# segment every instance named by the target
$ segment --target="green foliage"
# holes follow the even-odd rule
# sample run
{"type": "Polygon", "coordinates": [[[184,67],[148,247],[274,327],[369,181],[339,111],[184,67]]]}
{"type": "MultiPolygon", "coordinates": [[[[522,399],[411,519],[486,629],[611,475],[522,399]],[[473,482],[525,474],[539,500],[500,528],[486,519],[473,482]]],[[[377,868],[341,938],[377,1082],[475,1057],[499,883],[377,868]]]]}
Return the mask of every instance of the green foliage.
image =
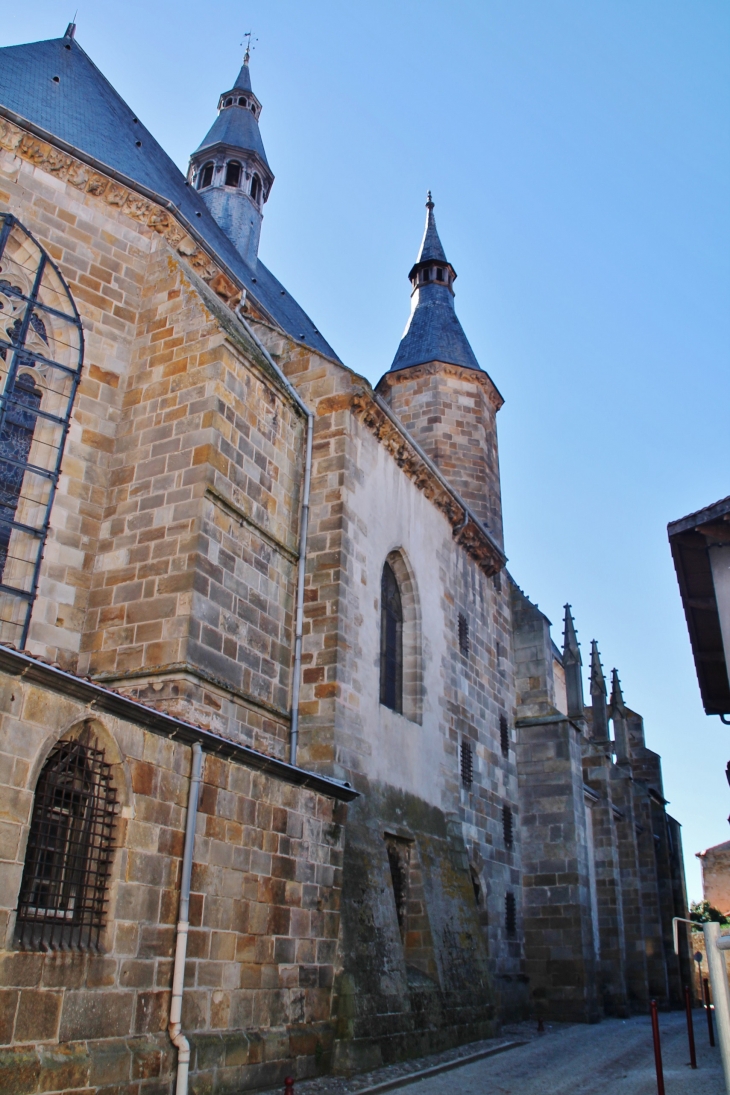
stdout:
{"type": "Polygon", "coordinates": [[[716,922],[722,925],[726,925],[730,924],[730,920],[722,913],[705,900],[698,902],[691,902],[690,919],[696,922],[698,926],[693,928],[693,932],[701,930],[699,926],[703,923],[712,922],[716,922]]]}

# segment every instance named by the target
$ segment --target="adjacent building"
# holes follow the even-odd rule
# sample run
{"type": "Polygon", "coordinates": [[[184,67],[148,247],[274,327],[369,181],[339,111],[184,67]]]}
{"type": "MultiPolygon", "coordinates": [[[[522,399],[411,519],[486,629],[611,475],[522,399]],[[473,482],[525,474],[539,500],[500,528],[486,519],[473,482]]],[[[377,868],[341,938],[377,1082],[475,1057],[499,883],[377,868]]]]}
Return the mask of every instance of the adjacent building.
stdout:
{"type": "Polygon", "coordinates": [[[0,857],[0,1089],[49,1092],[170,1090],[189,1043],[191,1091],[243,1090],[332,1069],[349,1071],[495,1034],[504,1018],[530,1015],[586,1021],[679,1003],[689,956],[672,952],[672,917],[686,915],[680,827],[666,812],[659,756],[646,747],[642,718],[625,703],[615,670],[609,693],[597,646],[592,645],[588,706],[576,629],[567,605],[562,650],[552,641],[550,624],[506,570],[496,421],[503,397],[475,356],[454,310],[456,272],[439,238],[429,194],[423,242],[409,274],[412,313],[393,362],[375,387],[347,367],[257,254],[264,210],[274,179],[258,128],[263,106],[252,90],[248,55],[184,177],[79,46],[72,24],[62,39],[0,49],[0,857]],[[179,921],[188,926],[184,984],[173,977],[179,921]],[[173,985],[182,992],[181,1023],[170,1016],[173,985]]]}

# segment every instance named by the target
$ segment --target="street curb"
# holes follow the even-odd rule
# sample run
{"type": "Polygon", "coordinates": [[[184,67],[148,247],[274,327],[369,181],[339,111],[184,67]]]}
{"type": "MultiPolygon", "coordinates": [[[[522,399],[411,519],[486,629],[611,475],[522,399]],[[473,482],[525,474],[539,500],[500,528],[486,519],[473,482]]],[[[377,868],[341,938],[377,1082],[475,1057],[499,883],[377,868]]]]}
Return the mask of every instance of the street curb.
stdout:
{"type": "Polygon", "coordinates": [[[512,1049],[528,1044],[526,1041],[512,1041],[501,1045],[476,1052],[466,1056],[403,1076],[382,1082],[366,1088],[361,1089],[354,1095],[375,1095],[379,1093],[393,1090],[462,1066],[486,1058],[500,1054],[512,1049]]]}

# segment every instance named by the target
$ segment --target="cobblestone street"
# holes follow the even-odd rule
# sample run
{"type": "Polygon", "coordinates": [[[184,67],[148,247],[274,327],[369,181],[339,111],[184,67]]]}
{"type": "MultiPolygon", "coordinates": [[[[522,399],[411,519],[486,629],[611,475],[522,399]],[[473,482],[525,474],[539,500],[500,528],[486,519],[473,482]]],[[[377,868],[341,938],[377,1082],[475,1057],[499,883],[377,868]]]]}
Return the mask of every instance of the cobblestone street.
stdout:
{"type": "MultiPolygon", "coordinates": [[[[296,1084],[296,1095],[366,1095],[387,1090],[402,1091],[410,1095],[657,1095],[650,1022],[647,1015],[626,1020],[607,1020],[597,1025],[562,1025],[548,1028],[543,1036],[534,1037],[534,1024],[530,1024],[529,1042],[501,1054],[470,1063],[415,1082],[405,1073],[439,1064],[442,1058],[429,1058],[346,1080],[332,1077],[296,1084]]],[[[681,1012],[660,1015],[666,1095],[725,1095],[719,1049],[709,1047],[703,1013],[694,1011],[698,1069],[690,1071],[685,1019],[681,1012]]],[[[528,1031],[523,1026],[506,1029],[505,1041],[524,1038],[528,1031]]],[[[479,1047],[460,1047],[464,1055],[479,1047]]]]}
{"type": "MultiPolygon", "coordinates": [[[[572,1026],[548,1033],[545,1037],[508,1052],[408,1086],[409,1095],[487,1095],[629,1095],[654,1095],[657,1091],[649,1017],[638,1017],[627,1021],[613,1020],[594,1026],[572,1026]]],[[[696,1020],[697,1072],[690,1071],[685,1019],[682,1013],[660,1015],[666,1095],[723,1095],[724,1089],[719,1050],[709,1048],[705,1031],[696,1020]]]]}

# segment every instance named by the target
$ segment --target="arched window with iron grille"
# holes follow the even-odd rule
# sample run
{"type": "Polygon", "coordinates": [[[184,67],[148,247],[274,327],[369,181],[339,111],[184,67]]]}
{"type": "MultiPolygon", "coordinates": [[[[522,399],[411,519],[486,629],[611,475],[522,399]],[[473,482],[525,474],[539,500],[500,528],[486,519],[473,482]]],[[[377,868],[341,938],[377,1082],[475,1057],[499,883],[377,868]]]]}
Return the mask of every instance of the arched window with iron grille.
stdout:
{"type": "Polygon", "coordinates": [[[83,336],[81,320],[64,278],[41,246],[14,216],[0,213],[0,640],[24,648],[27,640],[33,602],[37,591],[41,561],[75,395],[79,384],[83,359],[83,336]]]}
{"type": "Polygon", "coordinates": [[[17,913],[15,937],[19,948],[34,950],[97,949],[106,911],[108,878],[111,861],[114,826],[118,805],[109,765],[91,732],[86,727],[76,739],[59,741],[49,755],[37,782],[17,913]]]}
{"type": "Polygon", "coordinates": [[[401,595],[396,576],[390,564],[386,561],[383,568],[381,586],[381,635],[380,658],[380,703],[399,713],[403,711],[403,613],[401,595]]]}

